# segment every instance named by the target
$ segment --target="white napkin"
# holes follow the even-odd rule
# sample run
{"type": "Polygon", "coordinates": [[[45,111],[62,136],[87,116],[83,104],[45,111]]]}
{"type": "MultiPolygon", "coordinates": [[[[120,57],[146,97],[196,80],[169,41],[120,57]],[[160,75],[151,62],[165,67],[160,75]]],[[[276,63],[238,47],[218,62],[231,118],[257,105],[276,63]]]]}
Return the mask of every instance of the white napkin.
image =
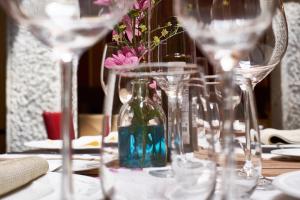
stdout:
{"type": "Polygon", "coordinates": [[[261,130],[261,140],[263,144],[300,144],[300,129],[292,130],[281,130],[269,128],[261,130]]]}

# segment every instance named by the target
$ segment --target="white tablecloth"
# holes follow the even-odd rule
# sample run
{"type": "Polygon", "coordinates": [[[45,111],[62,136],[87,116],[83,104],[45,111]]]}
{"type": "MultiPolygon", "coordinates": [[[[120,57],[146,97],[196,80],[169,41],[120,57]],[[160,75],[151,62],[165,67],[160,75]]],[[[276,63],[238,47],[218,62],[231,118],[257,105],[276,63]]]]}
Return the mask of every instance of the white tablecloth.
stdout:
{"type": "MultiPolygon", "coordinates": [[[[170,178],[158,178],[153,176],[149,174],[149,170],[155,170],[153,169],[135,170],[121,169],[116,170],[111,170],[111,172],[116,178],[114,183],[113,183],[116,187],[116,191],[119,197],[118,200],[163,200],[168,199],[165,195],[178,185],[174,179],[170,178]]],[[[293,200],[295,199],[284,194],[280,191],[274,188],[274,189],[267,191],[257,190],[252,194],[251,199],[254,200],[293,200]]],[[[95,156],[84,155],[80,155],[80,158],[84,158],[94,160],[95,156]]],[[[53,156],[45,155],[45,159],[55,159],[59,159],[60,156],[53,156]]],[[[17,155],[1,155],[0,158],[11,158],[17,155]]],[[[269,154],[268,155],[264,154],[264,158],[271,157],[273,156],[269,154]]],[[[60,188],[60,183],[57,183],[56,186],[60,188]]],[[[91,185],[95,186],[95,182],[91,182],[91,185]]],[[[18,200],[17,198],[12,200],[18,200]]]]}
{"type": "MultiPolygon", "coordinates": [[[[173,178],[160,178],[154,177],[148,173],[148,170],[140,170],[132,171],[124,169],[120,169],[117,171],[113,172],[116,176],[116,190],[119,196],[127,197],[123,199],[132,200],[138,199],[141,200],[163,200],[167,199],[166,194],[178,185],[173,178]]],[[[295,200],[295,198],[290,197],[284,194],[280,191],[275,188],[271,190],[257,190],[252,194],[251,199],[254,200],[295,200]]]]}

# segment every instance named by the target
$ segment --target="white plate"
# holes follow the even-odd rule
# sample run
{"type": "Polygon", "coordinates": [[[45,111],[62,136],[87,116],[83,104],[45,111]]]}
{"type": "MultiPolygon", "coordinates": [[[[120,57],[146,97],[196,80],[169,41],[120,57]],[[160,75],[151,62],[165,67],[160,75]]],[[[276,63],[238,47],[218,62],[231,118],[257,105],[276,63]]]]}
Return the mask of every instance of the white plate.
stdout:
{"type": "MultiPolygon", "coordinates": [[[[101,145],[102,136],[84,136],[79,138],[72,141],[72,145],[74,150],[96,149],[100,149],[101,145]]],[[[25,146],[32,147],[30,148],[47,149],[53,149],[57,150],[62,148],[62,141],[60,140],[43,140],[39,141],[32,141],[25,143],[25,146]]],[[[118,139],[118,135],[117,132],[111,132],[104,140],[108,143],[117,143],[118,139]]]]}
{"type": "MultiPolygon", "coordinates": [[[[241,121],[237,120],[236,119],[233,123],[233,130],[237,132],[245,132],[245,123],[241,121]]],[[[259,129],[262,130],[263,128],[263,126],[261,125],[259,125],[259,129]]]]}
{"type": "MultiPolygon", "coordinates": [[[[98,149],[100,148],[101,140],[101,136],[86,136],[73,140],[72,143],[73,149],[77,150],[88,149],[98,149]]],[[[62,147],[62,141],[60,140],[42,140],[40,141],[32,141],[25,143],[25,146],[32,147],[30,148],[47,149],[61,149],[62,147]]]]}
{"type": "MultiPolygon", "coordinates": [[[[50,172],[26,186],[19,190],[13,193],[8,196],[6,196],[1,200],[18,200],[22,199],[39,200],[47,200],[60,199],[61,174],[62,173],[58,173],[50,172]]],[[[87,199],[92,200],[101,199],[102,195],[99,179],[93,178],[86,176],[77,175],[73,175],[74,189],[76,200],[80,200],[87,199]]]]}
{"type": "Polygon", "coordinates": [[[85,170],[99,169],[100,165],[100,161],[94,161],[78,160],[73,160],[72,165],[72,169],[74,172],[87,171],[85,170]]]}
{"type": "MultiPolygon", "coordinates": [[[[264,148],[268,148],[272,149],[279,148],[277,149],[284,148],[300,148],[300,145],[298,144],[270,144],[266,145],[262,144],[261,147],[264,148]]],[[[246,142],[246,140],[245,136],[238,136],[240,137],[235,137],[235,139],[243,144],[247,143],[246,142]]]]}
{"type": "MultiPolygon", "coordinates": [[[[72,163],[72,171],[75,172],[88,171],[86,170],[98,169],[100,166],[100,161],[96,161],[80,160],[73,160],[72,163]]],[[[62,161],[60,160],[47,160],[47,161],[49,165],[49,171],[57,171],[61,172],[62,170],[62,161]]]]}
{"type": "Polygon", "coordinates": [[[271,153],[274,154],[284,156],[295,157],[300,158],[300,148],[291,148],[289,149],[280,149],[272,150],[271,153]]]}
{"type": "Polygon", "coordinates": [[[276,177],[273,181],[273,185],[284,193],[288,195],[296,198],[300,198],[300,171],[294,171],[296,172],[291,172],[280,175],[276,177]]]}

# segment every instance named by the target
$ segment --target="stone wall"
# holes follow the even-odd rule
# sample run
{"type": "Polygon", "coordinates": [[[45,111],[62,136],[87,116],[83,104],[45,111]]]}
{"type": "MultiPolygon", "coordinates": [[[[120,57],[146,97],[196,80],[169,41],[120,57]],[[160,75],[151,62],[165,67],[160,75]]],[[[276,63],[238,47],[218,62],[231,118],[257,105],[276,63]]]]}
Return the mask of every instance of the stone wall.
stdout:
{"type": "MultiPolygon", "coordinates": [[[[5,28],[1,28],[4,27],[5,27],[5,15],[4,11],[0,9],[0,26],[2,31],[0,31],[0,132],[5,130],[5,79],[6,75],[5,74],[6,56],[6,52],[5,48],[6,40],[5,28]]],[[[5,146],[3,145],[2,145],[0,142],[0,146],[5,146]]],[[[3,135],[5,134],[3,133],[2,133],[3,135]]],[[[1,136],[1,132],[0,134],[1,136]]]]}
{"type": "MultiPolygon", "coordinates": [[[[17,26],[10,20],[8,21],[7,40],[7,78],[6,83],[7,90],[6,94],[7,98],[7,122],[6,126],[7,142],[7,151],[23,151],[28,149],[23,143],[33,140],[42,140],[47,138],[42,116],[42,111],[60,111],[61,84],[60,75],[60,68],[55,63],[50,49],[41,43],[27,31],[17,26]]],[[[74,70],[73,83],[73,100],[74,124],[77,133],[77,81],[76,70],[74,70]]]]}
{"type": "Polygon", "coordinates": [[[272,126],[276,128],[289,129],[293,129],[300,128],[300,1],[286,1],[284,5],[288,24],[289,32],[289,38],[288,47],[285,55],[281,63],[281,66],[278,66],[276,70],[272,74],[272,126]]]}

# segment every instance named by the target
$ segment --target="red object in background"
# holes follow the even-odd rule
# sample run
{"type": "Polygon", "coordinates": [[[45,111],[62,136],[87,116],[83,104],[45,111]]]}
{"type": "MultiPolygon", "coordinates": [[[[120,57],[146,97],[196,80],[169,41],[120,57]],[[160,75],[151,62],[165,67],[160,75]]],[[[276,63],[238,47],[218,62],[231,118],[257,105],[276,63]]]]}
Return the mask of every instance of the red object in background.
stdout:
{"type": "MultiPolygon", "coordinates": [[[[61,125],[60,127],[61,121],[61,113],[59,112],[43,112],[43,117],[47,133],[48,137],[48,139],[54,140],[58,140],[61,139],[60,135],[61,125]]],[[[73,120],[71,117],[71,125],[70,138],[73,139],[75,138],[73,122],[73,120]]]]}

